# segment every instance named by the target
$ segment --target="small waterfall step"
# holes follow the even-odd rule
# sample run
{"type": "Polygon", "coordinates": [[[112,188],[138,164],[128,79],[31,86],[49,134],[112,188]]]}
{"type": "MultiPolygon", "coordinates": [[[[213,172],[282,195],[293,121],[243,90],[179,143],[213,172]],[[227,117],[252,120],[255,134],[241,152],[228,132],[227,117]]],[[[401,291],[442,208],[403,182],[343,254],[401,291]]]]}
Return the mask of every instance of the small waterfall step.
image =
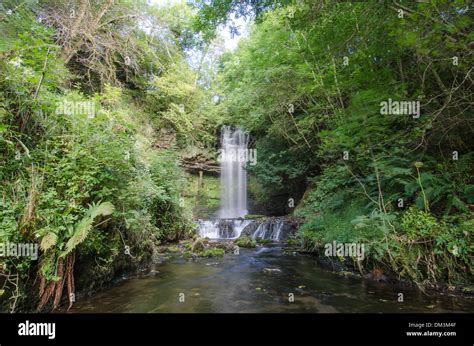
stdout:
{"type": "Polygon", "coordinates": [[[244,235],[252,239],[259,238],[274,241],[286,241],[291,235],[295,234],[302,222],[300,218],[284,216],[286,217],[272,217],[249,220],[241,218],[234,218],[207,220],[198,220],[198,225],[197,232],[200,237],[207,237],[211,239],[236,239],[244,235]]]}
{"type": "Polygon", "coordinates": [[[198,234],[202,237],[207,237],[211,239],[235,239],[239,238],[244,228],[250,224],[253,221],[240,218],[236,219],[228,218],[223,219],[205,220],[198,220],[198,234]]]}

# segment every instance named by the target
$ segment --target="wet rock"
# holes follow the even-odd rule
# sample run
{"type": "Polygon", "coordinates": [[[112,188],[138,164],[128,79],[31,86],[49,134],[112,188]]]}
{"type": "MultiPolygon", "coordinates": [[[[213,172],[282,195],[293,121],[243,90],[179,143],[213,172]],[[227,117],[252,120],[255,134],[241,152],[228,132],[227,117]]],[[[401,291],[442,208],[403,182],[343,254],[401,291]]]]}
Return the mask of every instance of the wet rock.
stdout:
{"type": "Polygon", "coordinates": [[[282,216],[280,217],[270,217],[254,219],[251,223],[244,228],[241,235],[254,239],[261,238],[263,242],[268,241],[286,241],[296,233],[303,221],[303,219],[291,216],[282,216]]]}
{"type": "Polygon", "coordinates": [[[191,250],[194,253],[196,253],[204,250],[205,248],[205,240],[201,238],[197,238],[192,245],[191,250]]]}

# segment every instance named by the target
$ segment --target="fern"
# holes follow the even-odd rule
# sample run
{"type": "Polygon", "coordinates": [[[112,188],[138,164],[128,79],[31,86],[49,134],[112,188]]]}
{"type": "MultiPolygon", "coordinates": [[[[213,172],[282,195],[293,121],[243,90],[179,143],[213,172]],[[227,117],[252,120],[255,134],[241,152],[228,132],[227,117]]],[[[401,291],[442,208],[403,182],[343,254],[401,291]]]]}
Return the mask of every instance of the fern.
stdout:
{"type": "Polygon", "coordinates": [[[89,204],[89,208],[88,212],[91,218],[93,219],[100,215],[105,216],[112,214],[115,208],[114,207],[112,203],[108,202],[104,202],[97,205],[98,204],[92,203],[90,206],[89,204]]]}
{"type": "Polygon", "coordinates": [[[52,232],[49,232],[43,237],[40,244],[40,248],[44,251],[46,251],[56,244],[58,238],[56,234],[52,232]]]}
{"type": "Polygon", "coordinates": [[[92,228],[93,222],[96,217],[101,215],[106,216],[112,214],[115,208],[110,202],[106,202],[97,204],[92,203],[89,207],[87,214],[76,226],[73,234],[66,244],[65,250],[60,256],[65,256],[77,247],[81,243],[86,239],[89,233],[92,228]]]}

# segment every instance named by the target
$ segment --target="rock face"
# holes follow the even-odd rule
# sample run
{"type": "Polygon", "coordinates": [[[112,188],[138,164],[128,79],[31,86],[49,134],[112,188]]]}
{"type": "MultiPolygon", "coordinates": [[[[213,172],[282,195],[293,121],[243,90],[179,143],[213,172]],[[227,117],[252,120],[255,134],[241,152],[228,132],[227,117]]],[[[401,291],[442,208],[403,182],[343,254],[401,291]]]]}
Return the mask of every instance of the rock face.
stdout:
{"type": "Polygon", "coordinates": [[[173,146],[176,142],[176,134],[174,130],[170,129],[161,129],[159,133],[158,134],[156,142],[154,144],[155,147],[159,149],[165,149],[173,146]]]}
{"type": "Polygon", "coordinates": [[[190,173],[197,174],[201,172],[212,175],[219,175],[220,171],[220,167],[218,162],[214,159],[209,158],[202,154],[200,153],[193,156],[186,156],[181,157],[181,165],[186,171],[190,173]]]}

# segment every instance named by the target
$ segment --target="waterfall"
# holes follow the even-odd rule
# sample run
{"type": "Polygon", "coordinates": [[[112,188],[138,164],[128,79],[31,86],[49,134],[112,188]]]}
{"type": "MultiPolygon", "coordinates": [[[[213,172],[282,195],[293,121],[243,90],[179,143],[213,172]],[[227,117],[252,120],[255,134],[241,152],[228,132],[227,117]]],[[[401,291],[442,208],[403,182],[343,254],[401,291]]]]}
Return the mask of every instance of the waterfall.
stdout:
{"type": "Polygon", "coordinates": [[[247,213],[247,174],[244,167],[247,157],[248,133],[238,128],[234,128],[230,126],[223,126],[221,134],[220,164],[221,170],[220,182],[221,184],[221,204],[219,214],[220,218],[235,218],[244,217],[247,213]]]}
{"type": "Polygon", "coordinates": [[[198,220],[198,226],[197,231],[201,237],[207,237],[211,239],[234,239],[238,238],[243,234],[254,239],[260,238],[275,241],[281,241],[287,238],[291,227],[286,227],[288,226],[283,219],[271,219],[260,221],[242,219],[247,213],[247,173],[245,167],[247,162],[254,162],[250,159],[257,156],[250,156],[248,148],[249,134],[241,129],[230,126],[223,126],[221,133],[220,147],[219,152],[219,160],[221,169],[220,174],[220,190],[221,201],[217,219],[207,220],[198,220]]]}
{"type": "Polygon", "coordinates": [[[251,236],[252,239],[256,239],[259,238],[272,240],[277,241],[281,240],[281,235],[282,229],[284,225],[284,221],[278,221],[276,222],[265,222],[260,224],[255,231],[251,236]]]}
{"type": "Polygon", "coordinates": [[[236,219],[218,219],[216,220],[198,220],[199,229],[198,227],[200,237],[207,237],[211,239],[234,239],[239,238],[244,228],[252,222],[252,220],[236,219]]]}
{"type": "Polygon", "coordinates": [[[221,169],[220,176],[221,201],[217,219],[207,220],[198,220],[198,226],[197,231],[200,236],[212,239],[235,239],[243,235],[255,239],[260,238],[277,242],[287,240],[290,235],[294,234],[299,225],[299,221],[282,218],[267,218],[258,220],[248,220],[243,218],[247,213],[247,176],[245,166],[247,162],[255,164],[256,155],[251,156],[248,149],[249,134],[241,129],[229,126],[222,126],[219,154],[219,160],[221,169]]]}
{"type": "Polygon", "coordinates": [[[264,221],[258,224],[255,220],[235,219],[216,219],[214,220],[198,220],[199,230],[200,237],[207,237],[211,239],[235,239],[241,236],[242,232],[254,240],[258,238],[274,241],[281,241],[284,235],[283,233],[287,234],[288,227],[284,231],[285,225],[285,220],[270,220],[264,221]]]}
{"type": "Polygon", "coordinates": [[[229,126],[222,126],[219,157],[221,171],[220,176],[221,202],[219,212],[219,219],[211,220],[198,220],[198,232],[201,237],[207,237],[213,239],[235,239],[239,237],[245,227],[251,223],[251,221],[242,219],[247,213],[247,175],[244,167],[248,159],[248,148],[249,134],[241,129],[229,126]]]}

